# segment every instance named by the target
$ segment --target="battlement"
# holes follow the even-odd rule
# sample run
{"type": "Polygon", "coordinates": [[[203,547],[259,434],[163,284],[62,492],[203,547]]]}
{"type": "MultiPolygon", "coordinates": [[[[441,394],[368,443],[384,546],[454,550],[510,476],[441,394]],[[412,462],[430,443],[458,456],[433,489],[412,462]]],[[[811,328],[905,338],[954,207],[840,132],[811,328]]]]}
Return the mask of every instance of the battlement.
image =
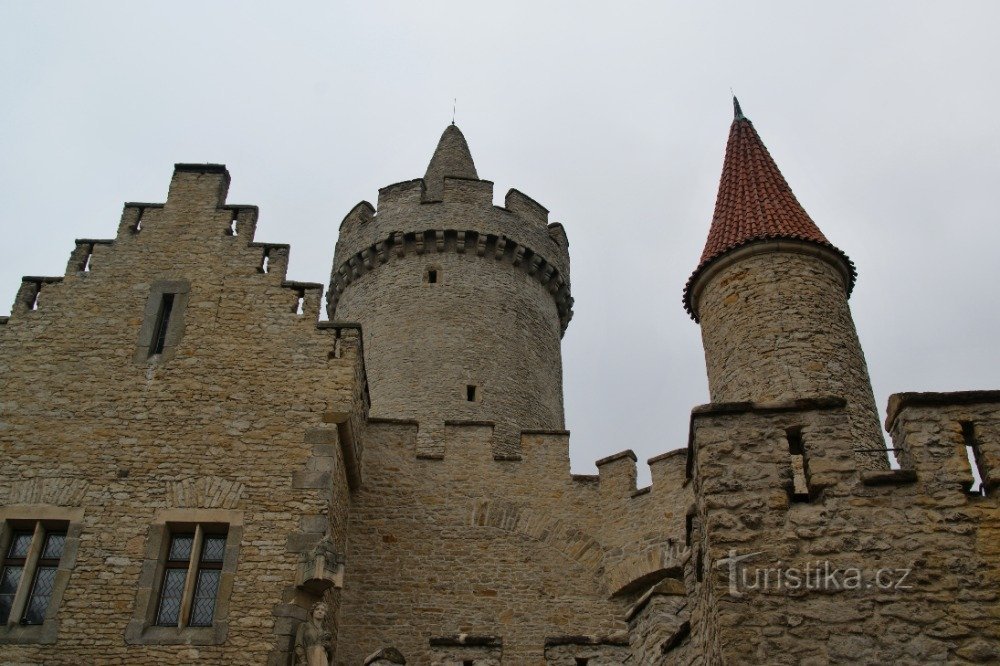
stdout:
{"type": "Polygon", "coordinates": [[[493,181],[448,176],[443,179],[442,198],[431,200],[424,199],[425,181],[421,179],[398,182],[379,189],[376,209],[363,200],[341,222],[337,252],[355,250],[371,243],[390,231],[413,232],[422,228],[455,226],[453,218],[460,217],[479,232],[510,235],[523,244],[533,246],[539,251],[552,256],[552,260],[561,264],[568,262],[567,243],[549,234],[549,211],[535,200],[516,189],[510,189],[505,196],[505,206],[493,205],[494,187],[493,181]]]}
{"type": "MultiPolygon", "coordinates": [[[[903,484],[912,483],[912,492],[940,497],[964,493],[974,498],[982,496],[995,498],[1000,482],[1000,391],[966,391],[945,393],[904,393],[891,395],[885,424],[892,437],[896,456],[903,472],[893,480],[903,484]],[[981,487],[973,482],[978,475],[981,487]]],[[[872,485],[886,481],[872,474],[867,480],[872,485]]]]}
{"type": "Polygon", "coordinates": [[[1000,477],[1000,391],[974,391],[954,393],[903,393],[890,397],[887,421],[900,469],[870,470],[858,463],[858,450],[848,423],[844,401],[838,398],[805,399],[773,403],[725,403],[704,405],[693,409],[689,445],[689,478],[696,460],[703,464],[703,490],[724,493],[728,489],[751,490],[777,498],[783,491],[787,497],[778,504],[785,508],[794,503],[822,503],[844,497],[882,498],[885,493],[916,495],[927,501],[949,505],[959,500],[993,496],[1000,477]],[[982,479],[982,488],[974,487],[974,476],[982,479]],[[738,450],[731,442],[744,442],[738,450]]]}
{"type": "Polygon", "coordinates": [[[518,453],[512,454],[501,451],[496,423],[492,421],[468,420],[446,420],[441,428],[429,428],[434,437],[433,448],[422,448],[418,434],[426,426],[416,419],[374,417],[369,420],[373,425],[403,428],[408,432],[408,448],[414,459],[466,467],[471,464],[487,469],[492,468],[492,463],[512,464],[522,467],[518,474],[525,474],[560,483],[568,481],[597,492],[596,497],[643,501],[651,492],[674,491],[686,484],[686,449],[676,449],[650,458],[647,462],[651,472],[652,486],[636,489],[637,459],[634,451],[626,450],[595,461],[599,474],[570,474],[569,461],[570,432],[566,430],[520,429],[518,453]]]}

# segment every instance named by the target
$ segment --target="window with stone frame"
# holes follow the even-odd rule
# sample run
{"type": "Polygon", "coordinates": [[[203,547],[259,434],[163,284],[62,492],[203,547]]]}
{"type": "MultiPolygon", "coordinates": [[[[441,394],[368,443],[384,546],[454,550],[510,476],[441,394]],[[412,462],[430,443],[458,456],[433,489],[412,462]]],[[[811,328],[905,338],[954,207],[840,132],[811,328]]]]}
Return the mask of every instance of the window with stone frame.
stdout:
{"type": "Polygon", "coordinates": [[[171,531],[164,564],[157,607],[155,624],[159,626],[184,627],[212,627],[226,545],[227,535],[225,526],[208,526],[197,524],[193,531],[181,530],[171,531]]]}
{"type": "Polygon", "coordinates": [[[84,511],[79,507],[68,507],[45,504],[20,504],[0,507],[0,644],[51,644],[57,641],[60,623],[59,612],[63,596],[70,582],[78,551],[84,511]]]}
{"type": "Polygon", "coordinates": [[[219,509],[165,509],[160,511],[150,528],[145,557],[137,589],[137,599],[131,621],[126,629],[126,642],[130,644],[168,644],[217,645],[225,642],[228,633],[229,603],[242,533],[242,512],[219,509]]]}
{"type": "Polygon", "coordinates": [[[184,332],[184,315],[190,291],[190,284],[185,280],[161,280],[153,283],[145,307],[134,359],[136,364],[161,363],[172,359],[184,332]]]}
{"type": "Polygon", "coordinates": [[[66,539],[66,528],[62,526],[52,529],[45,529],[40,521],[30,529],[16,529],[12,533],[0,576],[0,622],[7,624],[14,621],[27,625],[38,625],[43,623],[53,591],[55,576],[66,539]]]}

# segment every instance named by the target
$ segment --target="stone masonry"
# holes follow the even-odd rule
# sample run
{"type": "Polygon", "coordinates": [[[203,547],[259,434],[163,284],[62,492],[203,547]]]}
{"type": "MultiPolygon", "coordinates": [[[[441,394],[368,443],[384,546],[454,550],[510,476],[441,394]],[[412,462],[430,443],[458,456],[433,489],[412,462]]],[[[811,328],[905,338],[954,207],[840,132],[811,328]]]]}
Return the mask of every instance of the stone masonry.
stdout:
{"type": "Polygon", "coordinates": [[[126,203],[115,238],[77,240],[64,277],[25,277],[9,318],[0,318],[0,617],[0,664],[293,664],[295,634],[319,600],[329,604],[325,622],[333,664],[641,666],[663,664],[988,663],[1000,661],[1000,391],[896,394],[885,422],[899,467],[890,469],[865,363],[847,302],[856,277],[851,261],[828,241],[797,201],[751,125],[737,105],[709,240],[683,299],[701,326],[712,402],[692,410],[688,447],[649,459],[652,486],[637,488],[636,456],[628,449],[600,459],[594,475],[571,474],[563,413],[560,341],[572,317],[567,234],[539,203],[514,189],[495,207],[492,183],[479,179],[467,142],[454,124],[444,131],[424,177],[380,189],[376,207],[360,202],[342,222],[326,302],[330,321],[319,321],[323,285],[285,280],[289,246],[254,242],[257,208],[226,203],[229,175],[222,165],[176,165],[165,203],[126,203]],[[41,622],[29,613],[46,566],[54,568],[41,622]],[[66,535],[61,553],[47,560],[47,535],[66,535]],[[171,543],[192,534],[191,554],[177,556],[171,543]],[[215,560],[204,555],[210,538],[223,544],[215,560]],[[185,572],[177,589],[165,581],[176,570],[185,572]],[[180,610],[172,621],[160,613],[171,602],[180,610]]]}

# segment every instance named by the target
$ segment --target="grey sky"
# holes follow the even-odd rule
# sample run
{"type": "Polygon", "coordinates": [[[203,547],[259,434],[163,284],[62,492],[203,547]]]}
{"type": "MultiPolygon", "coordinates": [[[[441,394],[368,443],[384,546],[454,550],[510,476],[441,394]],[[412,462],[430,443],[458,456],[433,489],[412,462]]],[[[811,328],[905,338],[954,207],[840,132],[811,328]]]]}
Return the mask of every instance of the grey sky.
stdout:
{"type": "Polygon", "coordinates": [[[22,275],[62,274],[75,237],[113,237],[124,201],[163,201],[174,162],[225,162],[233,177],[229,201],[261,206],[258,240],[292,243],[290,278],[327,282],[339,222],[357,201],[374,200],[379,186],[421,176],[458,97],[458,123],[468,139],[481,177],[495,181],[497,202],[514,186],[546,205],[570,236],[575,315],[563,342],[567,412],[574,471],[591,472],[594,459],[628,447],[644,458],[686,444],[689,409],[708,400],[699,330],[681,308],[681,289],[697,261],[708,230],[731,116],[729,90],[732,86],[801,202],[827,236],[860,268],[852,307],[881,408],[892,391],[1000,388],[1000,359],[996,350],[1000,163],[999,2],[496,2],[261,3],[247,2],[3,2],[0,6],[0,231],[5,240],[0,268],[0,313],[7,313],[22,275]]]}

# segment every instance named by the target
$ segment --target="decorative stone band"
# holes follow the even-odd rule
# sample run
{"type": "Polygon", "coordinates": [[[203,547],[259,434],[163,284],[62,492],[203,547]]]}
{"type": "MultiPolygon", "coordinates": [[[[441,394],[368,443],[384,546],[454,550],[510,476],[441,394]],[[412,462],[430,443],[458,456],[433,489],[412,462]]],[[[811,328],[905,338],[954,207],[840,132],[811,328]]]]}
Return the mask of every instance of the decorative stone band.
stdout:
{"type": "Polygon", "coordinates": [[[729,266],[743,259],[760,254],[783,252],[797,253],[814,256],[828,262],[840,272],[843,278],[845,290],[848,296],[853,289],[858,274],[852,261],[842,251],[831,245],[825,245],[812,241],[789,239],[777,239],[761,240],[757,239],[735,248],[704,263],[693,273],[684,290],[683,300],[685,308],[696,322],[700,321],[698,310],[699,301],[703,290],[713,277],[729,266]]]}
{"type": "Polygon", "coordinates": [[[431,637],[428,644],[432,647],[470,647],[501,648],[503,644],[502,637],[489,635],[456,634],[447,636],[431,637]]]}
{"type": "Polygon", "coordinates": [[[402,258],[412,253],[418,255],[449,252],[474,255],[481,258],[502,261],[534,277],[552,294],[558,309],[562,331],[565,332],[573,314],[572,310],[573,300],[568,282],[556,267],[537,252],[504,235],[485,234],[475,231],[429,229],[422,232],[392,232],[384,239],[352,255],[334,270],[328,295],[328,311],[332,317],[341,294],[348,285],[395,257],[402,258]]]}
{"type": "Polygon", "coordinates": [[[629,641],[627,633],[622,632],[605,635],[567,635],[548,637],[545,638],[545,647],[553,647],[565,645],[580,645],[591,646],[608,645],[625,647],[629,646],[629,641]]]}

